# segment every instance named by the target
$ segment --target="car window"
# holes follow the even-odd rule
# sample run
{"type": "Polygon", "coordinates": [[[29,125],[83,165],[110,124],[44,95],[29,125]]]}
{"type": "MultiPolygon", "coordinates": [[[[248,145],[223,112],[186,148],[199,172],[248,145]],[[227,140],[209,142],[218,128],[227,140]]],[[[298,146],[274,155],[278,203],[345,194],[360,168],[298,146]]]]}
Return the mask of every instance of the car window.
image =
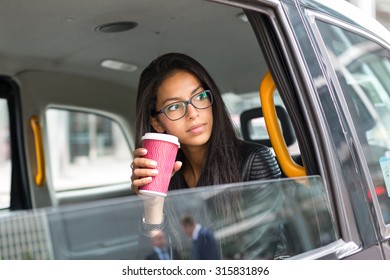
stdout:
{"type": "MultiPolygon", "coordinates": [[[[217,242],[222,259],[265,259],[298,257],[302,254],[320,250],[328,245],[333,246],[339,238],[324,185],[319,175],[311,177],[268,181],[255,181],[237,184],[214,186],[174,191],[170,192],[165,201],[165,212],[168,223],[166,228],[171,243],[183,259],[190,259],[192,240],[180,228],[180,221],[183,216],[189,214],[200,224],[212,232],[217,242]],[[228,205],[228,208],[219,208],[215,205],[228,205]]],[[[8,216],[0,218],[0,230],[10,232],[6,244],[0,243],[0,253],[3,259],[25,258],[38,259],[49,258],[60,259],[145,259],[150,252],[149,244],[140,242],[139,224],[143,211],[143,201],[137,195],[75,205],[43,208],[39,211],[26,211],[22,213],[12,213],[8,216]],[[12,232],[10,228],[18,222],[20,230],[12,232]],[[19,248],[16,252],[13,248],[19,248]]]]}
{"type": "Polygon", "coordinates": [[[325,44],[334,64],[337,65],[336,73],[338,78],[350,111],[355,128],[359,138],[375,189],[375,194],[368,193],[369,198],[372,199],[372,194],[377,196],[385,223],[390,224],[390,101],[390,82],[388,78],[390,74],[390,52],[380,45],[362,36],[337,26],[318,21],[319,30],[324,38],[333,38],[324,40],[325,44]]]}
{"type": "MultiPolygon", "coordinates": [[[[243,113],[252,109],[257,108],[261,111],[261,103],[259,97],[259,92],[255,92],[243,93],[238,94],[233,92],[227,92],[223,94],[223,99],[225,103],[231,118],[236,130],[238,136],[243,139],[240,117],[243,113]]],[[[249,134],[251,139],[258,140],[269,140],[269,137],[264,117],[254,118],[248,123],[248,128],[249,134]]],[[[299,145],[297,141],[295,141],[288,146],[288,150],[291,155],[294,156],[300,155],[299,145]]],[[[281,107],[286,108],[278,92],[275,92],[274,97],[274,104],[281,107]]],[[[272,146],[269,147],[273,150],[272,146]]]]}
{"type": "Polygon", "coordinates": [[[190,215],[203,226],[212,230],[220,246],[221,254],[224,259],[268,259],[292,257],[327,245],[337,240],[338,236],[331,209],[322,180],[318,175],[312,177],[266,181],[255,181],[238,184],[200,188],[196,192],[178,193],[167,198],[167,215],[170,220],[172,232],[177,232],[178,243],[182,256],[189,256],[191,251],[191,242],[179,231],[180,225],[180,218],[184,215],[190,215]],[[181,213],[180,217],[177,213],[181,213]]]}
{"type": "Polygon", "coordinates": [[[1,180],[0,187],[0,209],[4,208],[8,208],[10,205],[10,200],[11,178],[11,153],[10,149],[9,120],[9,112],[7,102],[7,100],[0,98],[0,176],[1,180]]]}
{"type": "Polygon", "coordinates": [[[48,150],[50,161],[51,186],[56,192],[78,189],[109,185],[127,182],[129,181],[130,173],[129,163],[131,162],[131,153],[125,137],[117,122],[110,118],[92,113],[62,109],[51,108],[46,111],[48,146],[48,150]]]}

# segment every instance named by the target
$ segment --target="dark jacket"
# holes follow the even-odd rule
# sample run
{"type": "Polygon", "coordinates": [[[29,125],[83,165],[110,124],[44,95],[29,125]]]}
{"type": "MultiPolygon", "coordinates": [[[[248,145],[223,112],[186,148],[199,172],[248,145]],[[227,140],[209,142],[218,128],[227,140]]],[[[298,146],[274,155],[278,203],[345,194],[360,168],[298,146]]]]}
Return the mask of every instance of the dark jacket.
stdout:
{"type": "Polygon", "coordinates": [[[240,149],[243,156],[242,171],[242,182],[264,179],[277,179],[281,177],[281,172],[278,164],[275,158],[270,149],[266,146],[242,141],[240,149]]]}
{"type": "MultiPolygon", "coordinates": [[[[172,247],[169,247],[168,250],[169,259],[174,260],[179,260],[181,259],[180,255],[177,251],[177,250],[172,247]]],[[[152,248],[152,251],[147,255],[145,259],[148,260],[160,260],[160,258],[156,251],[152,248]]]]}
{"type": "Polygon", "coordinates": [[[213,234],[210,230],[203,227],[199,231],[197,239],[192,241],[191,259],[196,260],[216,260],[221,259],[217,242],[213,234]]]}

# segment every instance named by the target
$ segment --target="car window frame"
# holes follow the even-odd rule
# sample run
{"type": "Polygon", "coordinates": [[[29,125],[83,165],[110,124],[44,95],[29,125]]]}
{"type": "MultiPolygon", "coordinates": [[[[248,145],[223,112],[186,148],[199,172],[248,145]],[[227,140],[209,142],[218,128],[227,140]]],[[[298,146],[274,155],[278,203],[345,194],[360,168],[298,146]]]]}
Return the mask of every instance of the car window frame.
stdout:
{"type": "Polygon", "coordinates": [[[10,203],[9,208],[0,209],[0,210],[17,210],[32,209],[32,203],[28,177],[26,158],[25,153],[21,107],[20,93],[18,84],[11,78],[6,76],[0,76],[0,97],[5,99],[8,105],[9,121],[10,150],[11,156],[11,175],[10,198],[10,203]]]}
{"type": "Polygon", "coordinates": [[[390,53],[390,45],[381,39],[367,31],[342,21],[323,14],[318,12],[308,10],[307,13],[312,23],[312,27],[313,33],[318,42],[322,42],[319,50],[327,61],[327,65],[332,66],[332,72],[330,73],[330,78],[335,86],[336,96],[342,108],[346,123],[351,131],[357,158],[357,163],[356,167],[359,168],[364,176],[365,182],[364,182],[371,194],[373,204],[375,211],[375,218],[380,230],[382,237],[386,239],[390,239],[390,224],[385,224],[382,213],[373,183],[369,168],[366,162],[365,155],[356,130],[343,92],[332,63],[327,53],[327,48],[322,40],[322,36],[317,26],[316,21],[317,20],[336,26],[336,27],[344,29],[379,45],[385,49],[390,53]]]}

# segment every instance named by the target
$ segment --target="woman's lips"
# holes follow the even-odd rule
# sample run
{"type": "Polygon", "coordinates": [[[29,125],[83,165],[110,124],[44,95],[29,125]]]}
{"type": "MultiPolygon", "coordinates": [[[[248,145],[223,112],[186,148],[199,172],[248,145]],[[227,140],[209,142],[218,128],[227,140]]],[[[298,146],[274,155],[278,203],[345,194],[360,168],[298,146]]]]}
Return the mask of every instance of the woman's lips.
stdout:
{"type": "Polygon", "coordinates": [[[188,132],[195,134],[199,134],[203,132],[205,128],[205,124],[196,124],[198,125],[194,125],[190,127],[187,131],[188,132]]]}

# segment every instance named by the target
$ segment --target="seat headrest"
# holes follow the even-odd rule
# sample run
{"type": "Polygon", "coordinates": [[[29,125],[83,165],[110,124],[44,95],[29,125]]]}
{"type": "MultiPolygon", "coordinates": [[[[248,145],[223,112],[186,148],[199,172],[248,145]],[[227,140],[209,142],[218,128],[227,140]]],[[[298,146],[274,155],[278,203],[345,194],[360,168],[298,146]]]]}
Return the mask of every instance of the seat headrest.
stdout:
{"type": "MultiPolygon", "coordinates": [[[[240,116],[240,120],[242,136],[245,141],[253,142],[265,145],[272,148],[272,145],[269,139],[252,139],[250,133],[250,124],[253,119],[262,118],[263,116],[263,112],[261,107],[258,107],[242,112],[240,116]]],[[[275,107],[278,118],[280,123],[283,136],[287,146],[292,145],[296,140],[295,134],[292,127],[289,117],[285,108],[281,106],[277,105],[275,107]]]]}

